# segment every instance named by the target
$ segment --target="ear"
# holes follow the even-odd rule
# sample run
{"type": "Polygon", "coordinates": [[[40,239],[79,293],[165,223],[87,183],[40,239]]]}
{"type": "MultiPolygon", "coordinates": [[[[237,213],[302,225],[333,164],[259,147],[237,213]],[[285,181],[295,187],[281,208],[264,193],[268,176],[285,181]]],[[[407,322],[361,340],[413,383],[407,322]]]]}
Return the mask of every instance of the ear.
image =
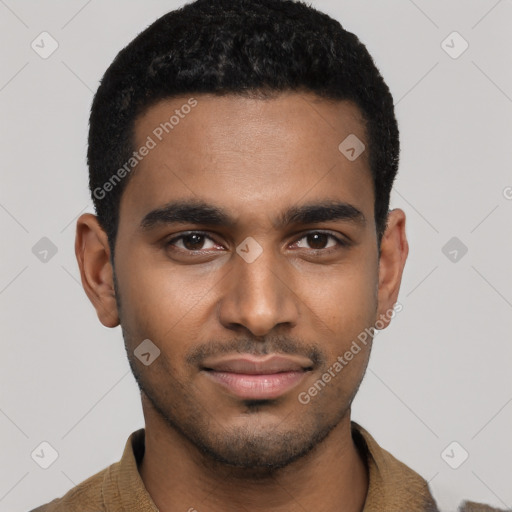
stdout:
{"type": "Polygon", "coordinates": [[[395,209],[389,212],[388,217],[387,226],[381,242],[379,265],[378,302],[378,308],[376,322],[378,329],[383,329],[388,326],[393,316],[393,307],[397,300],[401,282],[403,271],[409,250],[408,242],[406,238],[405,227],[406,220],[405,213],[400,209],[395,209]]]}
{"type": "Polygon", "coordinates": [[[110,260],[110,250],[106,233],[101,227],[95,215],[89,214],[84,214],[78,217],[75,244],[75,252],[80,270],[82,284],[89,299],[95,308],[100,322],[107,327],[115,327],[120,324],[113,279],[113,270],[110,260]]]}

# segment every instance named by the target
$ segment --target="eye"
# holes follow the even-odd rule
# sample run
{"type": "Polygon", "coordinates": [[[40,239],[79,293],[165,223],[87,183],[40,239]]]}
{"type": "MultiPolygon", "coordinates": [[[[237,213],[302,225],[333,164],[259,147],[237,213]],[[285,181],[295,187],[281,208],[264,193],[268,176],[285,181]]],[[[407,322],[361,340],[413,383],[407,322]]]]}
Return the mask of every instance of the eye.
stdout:
{"type": "Polygon", "coordinates": [[[333,235],[329,233],[321,232],[310,232],[297,241],[294,245],[299,248],[303,248],[305,246],[300,244],[304,239],[313,251],[320,251],[331,252],[331,250],[336,250],[337,247],[345,247],[349,245],[348,242],[333,235]],[[329,238],[332,242],[329,246],[329,238]]]}
{"type": "Polygon", "coordinates": [[[218,245],[214,240],[205,234],[201,232],[189,232],[191,233],[186,233],[171,239],[164,245],[169,246],[177,247],[179,249],[190,252],[206,250],[207,249],[211,249],[218,245]],[[206,239],[210,241],[212,245],[209,247],[205,247],[205,243],[206,239]]]}

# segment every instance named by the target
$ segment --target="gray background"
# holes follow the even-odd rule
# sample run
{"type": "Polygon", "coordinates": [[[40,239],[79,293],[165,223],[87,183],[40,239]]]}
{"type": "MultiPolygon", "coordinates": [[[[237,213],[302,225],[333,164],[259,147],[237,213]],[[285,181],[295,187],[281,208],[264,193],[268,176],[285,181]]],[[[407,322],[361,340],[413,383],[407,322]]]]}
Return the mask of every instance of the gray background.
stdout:
{"type": "MultiPolygon", "coordinates": [[[[312,4],[335,17],[366,44],[394,94],[402,141],[401,165],[391,206],[406,210],[411,249],[399,299],[404,306],[389,328],[377,335],[368,371],[353,408],[353,419],[362,424],[381,445],[429,480],[434,495],[443,511],[455,510],[462,498],[483,501],[501,508],[512,507],[512,341],[512,187],[511,159],[512,135],[512,6],[510,0],[455,1],[369,0],[339,1],[316,0],[312,4]],[[463,48],[461,40],[449,35],[456,30],[470,45],[458,58],[451,57],[463,48]],[[464,448],[470,457],[456,469],[449,467],[461,462],[464,448]],[[443,248],[452,237],[457,237],[454,247],[443,248]],[[462,257],[461,243],[469,250],[462,257]]],[[[139,395],[126,359],[120,328],[109,330],[101,325],[81,286],[73,248],[75,221],[80,212],[93,211],[87,190],[86,145],[88,113],[97,82],[118,51],[151,22],[182,3],[171,1],[82,0],[44,1],[0,0],[0,40],[3,64],[0,68],[1,158],[0,220],[2,236],[0,284],[1,327],[0,410],[1,457],[0,478],[0,511],[23,512],[65,493],[68,489],[120,458],[128,434],[144,425],[139,395]],[[59,452],[59,458],[45,471],[30,455],[45,440],[59,452]],[[30,46],[46,30],[60,45],[53,55],[44,60],[30,46]],[[59,251],[44,262],[31,250],[45,236],[59,251]]]]}

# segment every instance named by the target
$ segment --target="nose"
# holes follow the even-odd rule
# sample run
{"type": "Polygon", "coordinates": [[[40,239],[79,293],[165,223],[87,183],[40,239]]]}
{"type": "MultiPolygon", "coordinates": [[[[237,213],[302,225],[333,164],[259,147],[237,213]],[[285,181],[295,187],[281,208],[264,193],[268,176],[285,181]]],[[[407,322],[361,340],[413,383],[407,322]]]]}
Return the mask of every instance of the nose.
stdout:
{"type": "Polygon", "coordinates": [[[284,325],[290,328],[296,326],[299,315],[299,301],[293,290],[293,280],[290,274],[291,268],[285,259],[274,254],[272,250],[268,249],[263,251],[255,261],[250,262],[235,253],[233,264],[235,268],[230,273],[229,284],[225,293],[221,296],[218,306],[219,320],[224,327],[233,330],[244,328],[249,330],[253,336],[264,336],[273,330],[284,325]]]}

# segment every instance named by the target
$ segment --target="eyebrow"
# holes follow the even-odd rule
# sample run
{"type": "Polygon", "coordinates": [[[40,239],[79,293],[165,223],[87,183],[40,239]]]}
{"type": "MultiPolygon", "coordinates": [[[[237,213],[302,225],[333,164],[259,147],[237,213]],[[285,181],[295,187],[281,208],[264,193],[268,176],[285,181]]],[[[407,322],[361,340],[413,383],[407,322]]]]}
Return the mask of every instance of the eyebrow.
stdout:
{"type": "MultiPolygon", "coordinates": [[[[139,227],[144,231],[148,231],[158,226],[183,223],[188,224],[207,225],[232,228],[236,225],[237,220],[226,212],[223,208],[199,200],[183,200],[171,202],[159,208],[153,210],[144,216],[139,227]]],[[[323,222],[336,221],[347,221],[363,227],[366,223],[366,219],[362,211],[349,203],[338,201],[327,200],[292,207],[279,215],[272,223],[275,229],[279,229],[291,225],[305,225],[323,222]]]]}
{"type": "Polygon", "coordinates": [[[290,225],[303,225],[333,221],[348,221],[363,226],[366,224],[366,219],[363,213],[356,207],[348,203],[340,201],[323,201],[319,203],[311,203],[290,208],[279,216],[276,222],[273,223],[275,228],[280,228],[290,225]]]}

